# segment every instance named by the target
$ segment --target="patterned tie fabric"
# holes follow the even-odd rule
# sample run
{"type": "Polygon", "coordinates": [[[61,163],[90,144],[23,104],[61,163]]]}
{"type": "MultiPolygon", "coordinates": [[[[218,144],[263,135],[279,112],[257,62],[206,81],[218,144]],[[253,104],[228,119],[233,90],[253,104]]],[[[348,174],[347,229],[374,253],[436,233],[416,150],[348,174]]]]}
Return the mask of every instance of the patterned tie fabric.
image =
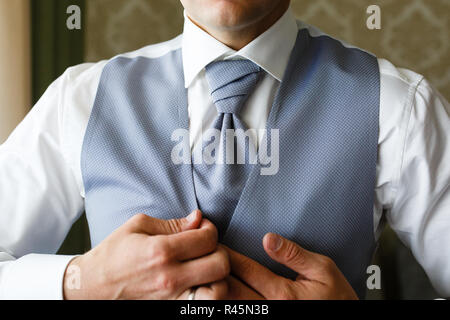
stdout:
{"type": "Polygon", "coordinates": [[[215,223],[221,237],[227,228],[230,220],[254,163],[254,157],[256,153],[256,144],[250,137],[243,134],[247,129],[239,115],[249,95],[254,89],[259,79],[261,69],[255,64],[248,60],[228,60],[215,62],[206,67],[206,77],[211,91],[211,95],[218,112],[218,116],[213,124],[211,132],[215,132],[216,136],[210,139],[203,137],[203,143],[198,144],[194,153],[193,169],[194,183],[199,207],[205,216],[215,223]],[[206,157],[209,153],[212,157],[209,162],[206,157]],[[200,155],[202,161],[198,161],[195,155],[200,155]]]}

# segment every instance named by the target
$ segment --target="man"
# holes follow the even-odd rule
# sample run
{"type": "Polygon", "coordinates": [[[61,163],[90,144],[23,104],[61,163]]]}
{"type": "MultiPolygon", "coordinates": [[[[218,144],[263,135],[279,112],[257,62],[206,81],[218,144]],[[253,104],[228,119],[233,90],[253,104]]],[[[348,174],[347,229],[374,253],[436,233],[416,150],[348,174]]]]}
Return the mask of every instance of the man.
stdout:
{"type": "Polygon", "coordinates": [[[450,296],[450,195],[449,104],[423,77],[331,38],[295,20],[289,9],[289,0],[182,0],[186,16],[183,36],[102,62],[72,67],[53,84],[0,150],[0,298],[132,299],[354,299],[364,296],[367,269],[385,218],[423,266],[436,289],[444,296],[450,296]],[[53,255],[84,208],[88,218],[93,249],[78,257],[53,255]],[[279,167],[271,174],[262,174],[267,162],[235,161],[241,151],[257,150],[279,155],[279,167]],[[179,154],[180,129],[188,130],[188,157],[181,152],[183,161],[176,161],[179,154]],[[198,162],[194,154],[206,155],[211,145],[218,148],[208,154],[219,162],[198,162]],[[227,135],[237,131],[249,133],[244,140],[227,135]],[[79,274],[80,287],[72,279],[79,274]],[[212,128],[211,137],[203,137],[212,128]]]}

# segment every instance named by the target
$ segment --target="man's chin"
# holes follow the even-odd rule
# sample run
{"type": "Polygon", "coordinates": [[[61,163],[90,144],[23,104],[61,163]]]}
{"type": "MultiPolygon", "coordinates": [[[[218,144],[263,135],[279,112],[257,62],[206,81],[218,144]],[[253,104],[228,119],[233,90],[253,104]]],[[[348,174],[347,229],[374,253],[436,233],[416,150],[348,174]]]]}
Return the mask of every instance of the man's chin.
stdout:
{"type": "Polygon", "coordinates": [[[237,29],[242,28],[252,23],[254,19],[255,12],[251,10],[245,2],[241,0],[218,0],[214,2],[214,5],[210,9],[210,14],[208,18],[210,23],[218,29],[237,29]]]}

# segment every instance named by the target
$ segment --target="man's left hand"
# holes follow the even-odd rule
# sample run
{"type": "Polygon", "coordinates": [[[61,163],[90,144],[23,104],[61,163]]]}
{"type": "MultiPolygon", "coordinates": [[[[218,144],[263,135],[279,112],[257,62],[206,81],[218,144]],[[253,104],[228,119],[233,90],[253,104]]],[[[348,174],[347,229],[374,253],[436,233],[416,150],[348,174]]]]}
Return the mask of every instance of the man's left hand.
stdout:
{"type": "Polygon", "coordinates": [[[257,262],[224,246],[229,254],[231,265],[231,273],[235,278],[230,277],[227,282],[229,287],[230,299],[254,299],[259,297],[272,300],[317,300],[328,299],[332,300],[345,299],[358,299],[357,295],[337,266],[330,258],[306,250],[293,242],[273,233],[269,233],[264,237],[263,242],[264,249],[271,258],[298,273],[298,277],[294,281],[277,275],[257,262]]]}

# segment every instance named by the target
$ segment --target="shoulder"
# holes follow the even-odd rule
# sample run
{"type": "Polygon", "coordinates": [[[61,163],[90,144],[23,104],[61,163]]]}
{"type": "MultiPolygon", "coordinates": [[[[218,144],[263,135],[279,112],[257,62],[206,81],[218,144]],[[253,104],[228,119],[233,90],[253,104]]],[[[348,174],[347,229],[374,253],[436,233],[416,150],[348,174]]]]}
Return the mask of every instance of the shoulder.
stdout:
{"type": "Polygon", "coordinates": [[[177,50],[181,48],[182,38],[182,34],[174,39],[156,44],[151,45],[132,51],[117,55],[108,60],[104,60],[94,63],[84,63],[68,68],[62,76],[73,85],[82,84],[86,85],[86,81],[93,81],[98,80],[105,66],[119,59],[126,59],[149,58],[149,59],[161,57],[169,53],[177,50]]]}
{"type": "Polygon", "coordinates": [[[314,26],[305,23],[301,21],[297,21],[298,29],[307,31],[310,37],[314,39],[321,38],[327,39],[328,43],[333,43],[335,47],[342,47],[354,52],[365,53],[375,58],[378,64],[380,74],[381,100],[384,101],[383,96],[388,97],[391,101],[396,100],[402,100],[412,98],[412,95],[418,90],[430,90],[432,89],[422,75],[410,70],[403,68],[399,68],[387,60],[379,57],[369,51],[363,49],[331,36],[314,26]]]}
{"type": "Polygon", "coordinates": [[[128,59],[132,60],[140,58],[156,58],[177,50],[181,47],[181,35],[171,40],[153,45],[147,46],[137,50],[117,55],[108,60],[104,60],[94,63],[84,63],[68,68],[64,73],[53,85],[58,88],[61,103],[65,106],[65,109],[89,109],[93,104],[97,91],[101,76],[106,66],[121,59],[128,59]]]}

